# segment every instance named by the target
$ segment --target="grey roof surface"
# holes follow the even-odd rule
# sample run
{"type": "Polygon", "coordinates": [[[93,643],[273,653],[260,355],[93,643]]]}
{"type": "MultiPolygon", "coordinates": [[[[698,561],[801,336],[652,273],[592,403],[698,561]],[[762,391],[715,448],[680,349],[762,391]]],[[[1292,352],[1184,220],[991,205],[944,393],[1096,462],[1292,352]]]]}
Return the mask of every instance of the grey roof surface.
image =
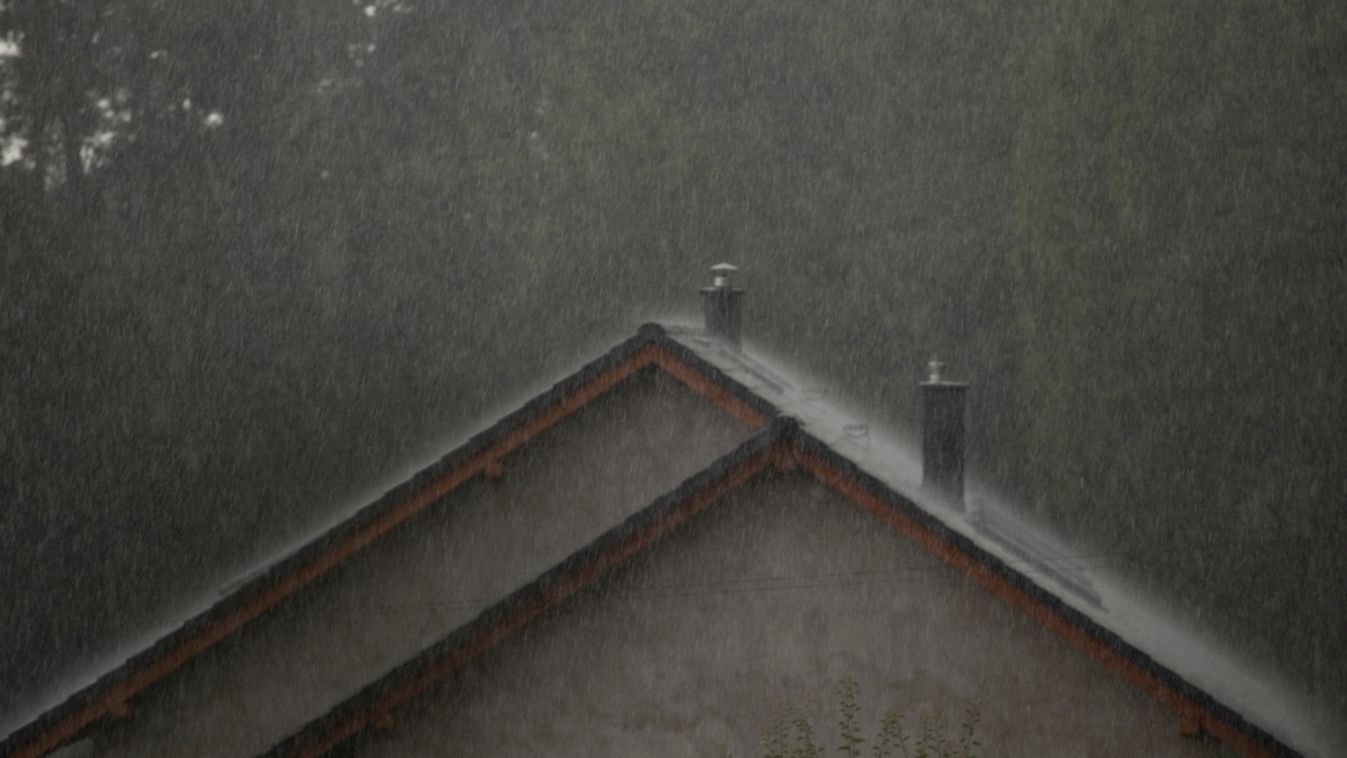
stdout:
{"type": "MultiPolygon", "coordinates": [[[[1253,734],[1266,734],[1285,747],[1308,755],[1333,755],[1329,739],[1320,728],[1325,721],[1306,702],[1221,647],[1193,632],[1096,565],[1098,555],[1071,549],[1021,516],[975,480],[968,484],[973,509],[961,513],[922,497],[919,446],[904,431],[874,427],[820,383],[792,373],[749,343],[741,353],[704,336],[699,328],[648,324],[634,337],[608,351],[375,500],[248,572],[194,608],[177,629],[156,639],[120,646],[112,664],[93,673],[72,692],[0,743],[0,753],[124,679],[143,661],[265,589],[275,577],[373,518],[406,495],[522,423],[570,389],[644,345],[655,342],[698,369],[736,397],[776,419],[742,450],[757,450],[770,435],[789,434],[818,449],[899,507],[917,509],[924,523],[934,527],[1008,579],[1049,601],[1101,639],[1201,704],[1226,713],[1253,734]]],[[[598,548],[590,547],[485,610],[479,618],[433,648],[466,635],[472,626],[511,606],[598,548]]],[[[595,542],[599,547],[676,501],[698,481],[731,464],[729,455],[595,542]]],[[[379,681],[365,689],[377,693],[379,681]]]]}
{"type": "Polygon", "coordinates": [[[799,423],[801,430],[911,502],[943,526],[966,539],[1080,615],[1285,744],[1305,754],[1330,756],[1337,737],[1322,733],[1329,714],[1315,714],[1313,705],[1253,665],[1159,608],[1159,603],[1139,595],[1106,569],[1110,555],[1069,547],[976,481],[968,483],[970,509],[963,513],[924,497],[921,488],[920,444],[902,431],[877,428],[829,397],[822,384],[793,375],[749,344],[740,352],[728,348],[692,327],[665,326],[666,334],[799,423]]]}
{"type": "Polygon", "coordinates": [[[357,693],[274,748],[266,755],[285,756],[376,706],[382,698],[417,678],[420,672],[471,645],[471,641],[584,568],[606,550],[659,519],[749,455],[761,452],[774,440],[784,437],[840,466],[890,506],[904,511],[916,510],[921,522],[958,545],[959,549],[1058,612],[1140,668],[1230,724],[1274,755],[1333,755],[1302,702],[1223,651],[1159,612],[1096,566],[1099,555],[1074,551],[1042,529],[1030,524],[976,483],[970,487],[978,507],[965,513],[925,500],[920,489],[921,466],[914,439],[860,421],[821,384],[799,377],[751,349],[740,352],[706,336],[697,328],[653,324],[642,329],[658,333],[720,384],[742,398],[747,393],[757,398],[759,407],[773,409],[773,421],[751,439],[511,595],[485,608],[477,617],[357,693]]]}

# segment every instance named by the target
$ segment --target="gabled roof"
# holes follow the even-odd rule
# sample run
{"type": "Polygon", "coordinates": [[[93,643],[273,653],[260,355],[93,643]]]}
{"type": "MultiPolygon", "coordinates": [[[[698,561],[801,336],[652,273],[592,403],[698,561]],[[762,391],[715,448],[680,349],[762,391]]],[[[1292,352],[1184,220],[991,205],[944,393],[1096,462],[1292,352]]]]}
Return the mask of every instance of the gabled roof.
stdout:
{"type": "MultiPolygon", "coordinates": [[[[315,756],[327,752],[366,729],[381,729],[393,724],[396,709],[439,680],[487,652],[495,644],[613,570],[738,487],[774,470],[798,470],[809,474],[957,568],[1058,635],[1232,747],[1251,755],[1300,755],[1296,749],[1154,657],[1081,608],[1103,609],[1100,598],[1080,573],[1051,568],[1051,556],[1036,557],[1032,563],[1021,558],[1027,533],[1000,513],[1000,531],[980,531],[976,525],[956,525],[953,512],[934,511],[872,471],[856,460],[860,438],[870,446],[886,446],[805,398],[812,395],[763,363],[731,351],[721,351],[692,332],[670,331],[670,337],[702,355],[726,379],[746,388],[745,381],[756,382],[766,401],[798,415],[780,415],[748,441],[474,619],[377,680],[269,751],[267,756],[315,756]]],[[[898,465],[880,473],[891,478],[920,473],[902,455],[880,455],[898,465]]]]}
{"type": "Polygon", "coordinates": [[[647,324],[632,339],[623,342],[373,502],[265,568],[207,609],[0,742],[0,754],[39,755],[65,742],[96,720],[120,712],[127,699],[258,617],[411,516],[439,501],[464,482],[487,473],[493,463],[642,369],[657,366],[759,432],[743,444],[561,562],[277,745],[270,755],[318,755],[364,729],[386,724],[395,708],[644,549],[733,490],[774,468],[805,471],[913,540],[1222,741],[1252,755],[1299,755],[1294,743],[1305,735],[1291,702],[1146,613],[1144,608],[1070,561],[1067,550],[993,505],[963,515],[922,501],[918,487],[920,468],[909,447],[847,419],[818,391],[793,380],[766,362],[727,348],[693,330],[647,324]]]}
{"type": "Polygon", "coordinates": [[[754,429],[779,413],[769,402],[726,379],[696,353],[666,336],[658,325],[646,325],[634,337],[619,344],[364,507],[279,558],[250,573],[229,592],[167,634],[37,716],[0,742],[0,756],[39,756],[61,745],[101,718],[126,713],[127,700],[262,615],[414,515],[437,502],[464,483],[487,472],[489,466],[643,369],[658,367],[754,429]]]}

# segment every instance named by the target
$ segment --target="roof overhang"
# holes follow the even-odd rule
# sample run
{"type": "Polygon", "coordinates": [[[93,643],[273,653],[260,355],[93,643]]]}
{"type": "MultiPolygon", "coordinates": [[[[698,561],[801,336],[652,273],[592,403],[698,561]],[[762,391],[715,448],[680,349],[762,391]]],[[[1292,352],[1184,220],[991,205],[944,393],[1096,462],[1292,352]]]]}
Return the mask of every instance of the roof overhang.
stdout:
{"type": "Polygon", "coordinates": [[[429,687],[480,657],[502,640],[607,575],[670,532],[710,508],[734,490],[767,474],[798,471],[808,474],[969,577],[1126,680],[1171,708],[1183,723],[1192,724],[1243,754],[1253,756],[1295,756],[1299,753],[1058,598],[882,482],[863,471],[787,417],[778,417],[739,447],[551,569],[271,749],[266,757],[307,757],[323,755],[368,729],[385,729],[395,725],[397,709],[429,687]]]}
{"type": "Polygon", "coordinates": [[[596,540],[273,748],[270,755],[319,755],[371,727],[388,726],[395,710],[431,684],[464,666],[549,609],[559,605],[744,484],[771,471],[803,471],[833,489],[1167,706],[1179,716],[1248,756],[1299,756],[1297,751],[1040,584],[805,429],[773,403],[661,327],[651,324],[360,510],[305,543],[166,636],[10,735],[0,746],[0,755],[40,756],[76,738],[93,723],[129,712],[128,700],[280,604],[417,513],[440,504],[452,508],[450,494],[469,480],[485,475],[501,459],[641,371],[661,369],[758,433],[740,446],[596,540]]]}

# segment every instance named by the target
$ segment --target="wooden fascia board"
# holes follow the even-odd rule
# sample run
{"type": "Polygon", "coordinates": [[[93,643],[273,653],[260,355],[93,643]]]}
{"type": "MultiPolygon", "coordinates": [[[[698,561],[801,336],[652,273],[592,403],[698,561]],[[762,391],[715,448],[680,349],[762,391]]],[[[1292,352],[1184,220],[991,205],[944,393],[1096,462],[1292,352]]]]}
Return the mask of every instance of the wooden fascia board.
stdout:
{"type": "MultiPolygon", "coordinates": [[[[677,346],[657,331],[651,338],[644,328],[646,343],[522,421],[482,449],[412,492],[297,568],[278,577],[258,579],[268,585],[234,609],[166,649],[69,713],[12,748],[15,758],[37,758],[64,744],[92,723],[125,707],[129,699],[303,588],[386,533],[484,471],[493,464],[645,368],[655,365],[754,430],[767,422],[768,414],[727,389],[723,377],[709,376],[704,367],[694,365],[669,348],[677,346]]],[[[238,592],[239,596],[256,585],[246,585],[238,592]]]]}
{"type": "Polygon", "coordinates": [[[755,429],[761,427],[768,419],[767,414],[730,392],[723,381],[718,381],[665,349],[661,348],[655,352],[654,363],[666,372],[749,427],[755,429]]]}
{"type": "MultiPolygon", "coordinates": [[[[1243,729],[1198,702],[1093,632],[1005,576],[1010,570],[994,571],[984,558],[976,557],[912,516],[895,507],[871,489],[818,454],[802,447],[792,449],[795,465],[807,471],[817,479],[972,579],[989,591],[1143,691],[1172,709],[1181,720],[1191,722],[1241,754],[1261,758],[1296,756],[1295,752],[1266,736],[1256,741],[1243,729]]],[[[1137,650],[1136,657],[1145,657],[1137,650]]]]}

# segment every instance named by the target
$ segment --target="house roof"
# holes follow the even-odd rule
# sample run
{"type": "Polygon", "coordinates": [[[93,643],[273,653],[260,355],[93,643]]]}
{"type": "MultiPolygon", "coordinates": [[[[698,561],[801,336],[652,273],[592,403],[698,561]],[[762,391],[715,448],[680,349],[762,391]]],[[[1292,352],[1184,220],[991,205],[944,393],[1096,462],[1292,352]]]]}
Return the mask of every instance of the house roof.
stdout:
{"type": "Polygon", "coordinates": [[[60,701],[46,707],[0,742],[0,755],[38,756],[60,746],[100,719],[126,712],[128,699],[262,615],[415,514],[427,508],[464,483],[487,472],[489,466],[643,369],[659,367],[752,428],[760,426],[779,412],[761,397],[719,376],[719,371],[681,344],[666,337],[660,327],[647,324],[634,336],[604,353],[375,500],[279,556],[244,574],[244,578],[168,633],[153,640],[131,656],[103,670],[60,701]]]}
{"type": "Polygon", "coordinates": [[[93,722],[125,711],[127,699],[260,616],[413,515],[439,501],[464,482],[487,473],[496,461],[642,369],[657,366],[757,431],[753,437],[657,500],[277,745],[269,755],[318,755],[364,729],[388,724],[394,708],[613,569],[732,490],[773,469],[805,470],[964,573],[1230,746],[1254,755],[1296,755],[1317,748],[1293,701],[1159,617],[1047,535],[1021,521],[982,493],[983,506],[964,514],[923,500],[919,490],[920,464],[909,442],[856,422],[815,386],[794,378],[769,361],[726,347],[695,329],[647,324],[640,331],[353,514],[248,574],[217,601],[9,735],[0,745],[0,755],[41,755],[72,739],[93,722]]]}

